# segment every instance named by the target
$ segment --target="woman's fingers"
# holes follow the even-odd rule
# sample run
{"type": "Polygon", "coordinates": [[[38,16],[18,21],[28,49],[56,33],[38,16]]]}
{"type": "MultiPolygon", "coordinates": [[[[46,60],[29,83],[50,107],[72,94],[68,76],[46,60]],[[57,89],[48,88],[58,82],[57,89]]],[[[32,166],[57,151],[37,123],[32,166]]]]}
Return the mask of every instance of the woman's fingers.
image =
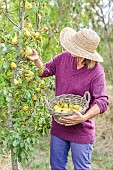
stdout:
{"type": "Polygon", "coordinates": [[[26,54],[24,54],[24,58],[28,59],[32,61],[32,58],[26,54]]]}
{"type": "Polygon", "coordinates": [[[29,60],[29,56],[26,54],[24,54],[24,56],[27,60],[28,57],[29,60]]]}
{"type": "Polygon", "coordinates": [[[24,57],[27,58],[28,57],[27,54],[24,54],[24,57]]]}
{"type": "Polygon", "coordinates": [[[74,113],[72,116],[68,116],[60,117],[60,120],[66,120],[67,121],[72,120],[78,118],[78,115],[74,115],[74,113]]]}
{"type": "Polygon", "coordinates": [[[32,49],[33,53],[33,54],[37,55],[37,51],[34,49],[32,49]]]}
{"type": "MultiPolygon", "coordinates": [[[[30,56],[24,53],[23,56],[23,57],[32,61],[34,61],[38,59],[39,57],[36,50],[34,49],[32,49],[32,53],[33,52],[31,56],[30,54],[30,56]]],[[[25,47],[24,50],[25,52],[25,47]]]]}

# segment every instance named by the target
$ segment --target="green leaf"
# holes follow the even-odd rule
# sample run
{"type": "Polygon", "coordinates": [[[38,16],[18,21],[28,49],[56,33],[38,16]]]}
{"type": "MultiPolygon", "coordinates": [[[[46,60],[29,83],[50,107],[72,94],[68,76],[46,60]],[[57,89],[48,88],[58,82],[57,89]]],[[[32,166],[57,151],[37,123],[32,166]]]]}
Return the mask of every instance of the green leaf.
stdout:
{"type": "Polygon", "coordinates": [[[13,146],[16,147],[19,143],[20,142],[16,140],[13,142],[13,146]]]}
{"type": "Polygon", "coordinates": [[[21,159],[25,159],[26,157],[25,151],[24,153],[22,150],[21,155],[21,159]]]}
{"type": "Polygon", "coordinates": [[[16,153],[17,152],[17,148],[13,148],[13,152],[16,153]]]}
{"type": "Polygon", "coordinates": [[[27,138],[27,143],[30,143],[31,139],[29,138],[27,138]]]}
{"type": "Polygon", "coordinates": [[[8,95],[6,98],[7,103],[8,102],[12,101],[11,100],[11,99],[8,95]]]}

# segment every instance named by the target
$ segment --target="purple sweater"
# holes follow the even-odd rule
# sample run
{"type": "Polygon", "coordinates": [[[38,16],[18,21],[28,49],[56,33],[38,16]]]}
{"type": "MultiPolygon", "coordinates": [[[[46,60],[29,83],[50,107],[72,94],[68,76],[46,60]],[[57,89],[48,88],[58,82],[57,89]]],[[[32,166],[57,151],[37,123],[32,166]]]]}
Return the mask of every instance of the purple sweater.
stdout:
{"type": "MultiPolygon", "coordinates": [[[[56,90],[56,96],[64,94],[74,94],[78,95],[83,96],[86,91],[89,91],[91,95],[91,99],[89,108],[95,104],[95,103],[99,106],[101,113],[104,113],[107,109],[108,102],[108,98],[106,94],[106,86],[104,70],[102,66],[98,63],[96,63],[96,65],[93,69],[89,69],[85,66],[77,70],[76,65],[76,58],[71,56],[70,52],[65,51],[57,56],[51,61],[47,62],[45,65],[47,69],[42,76],[42,77],[46,77],[50,76],[55,75],[56,81],[55,80],[56,90]]],[[[90,143],[94,143],[95,139],[95,125],[93,119],[88,120],[85,122],[72,126],[66,127],[68,126],[61,125],[54,121],[53,117],[52,122],[51,134],[60,138],[73,142],[86,144],[90,143]]]]}

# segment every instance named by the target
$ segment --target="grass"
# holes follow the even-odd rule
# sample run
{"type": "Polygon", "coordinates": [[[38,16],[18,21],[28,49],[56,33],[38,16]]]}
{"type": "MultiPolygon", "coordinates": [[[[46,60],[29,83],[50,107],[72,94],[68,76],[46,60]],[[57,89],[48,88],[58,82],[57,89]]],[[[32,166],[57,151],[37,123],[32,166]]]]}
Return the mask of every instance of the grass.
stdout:
{"type": "MultiPolygon", "coordinates": [[[[33,155],[31,155],[30,161],[23,166],[23,170],[50,170],[49,161],[49,138],[47,135],[46,137],[42,137],[39,142],[39,143],[36,147],[34,151],[33,155]]],[[[105,155],[102,153],[95,151],[95,149],[94,149],[92,157],[92,170],[113,170],[113,158],[108,155],[105,155]]],[[[69,151],[69,153],[68,170],[73,170],[73,165],[71,159],[71,154],[69,151]]]]}

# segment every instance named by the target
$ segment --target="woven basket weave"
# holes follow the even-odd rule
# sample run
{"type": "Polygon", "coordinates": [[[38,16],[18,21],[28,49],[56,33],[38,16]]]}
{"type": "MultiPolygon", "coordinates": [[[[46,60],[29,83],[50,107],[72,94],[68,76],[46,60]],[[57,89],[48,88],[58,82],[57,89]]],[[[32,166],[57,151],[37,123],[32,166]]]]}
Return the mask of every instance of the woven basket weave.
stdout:
{"type": "Polygon", "coordinates": [[[49,111],[53,116],[56,122],[60,123],[61,124],[65,124],[58,119],[62,116],[68,116],[73,115],[73,112],[69,113],[61,113],[63,112],[59,113],[54,111],[54,109],[53,109],[56,104],[60,101],[62,101],[68,104],[70,103],[76,105],[78,105],[83,106],[81,107],[83,108],[78,111],[82,114],[84,114],[87,109],[88,109],[90,100],[90,94],[87,90],[84,94],[84,96],[82,97],[78,95],[69,94],[65,94],[58,96],[56,96],[48,102],[46,99],[45,99],[47,107],[48,107],[49,111]]]}

